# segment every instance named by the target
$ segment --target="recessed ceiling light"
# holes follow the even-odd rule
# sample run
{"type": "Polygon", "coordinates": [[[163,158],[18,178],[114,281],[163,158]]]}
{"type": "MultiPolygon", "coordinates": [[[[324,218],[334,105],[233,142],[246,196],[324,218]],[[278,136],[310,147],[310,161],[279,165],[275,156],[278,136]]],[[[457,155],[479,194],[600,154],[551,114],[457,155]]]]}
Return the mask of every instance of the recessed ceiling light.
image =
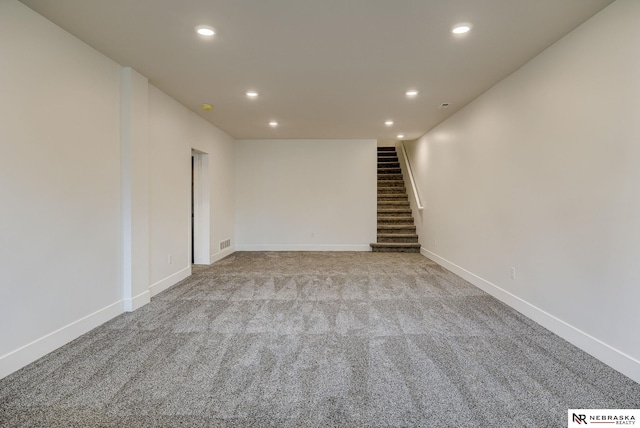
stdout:
{"type": "Polygon", "coordinates": [[[247,91],[246,94],[246,96],[250,98],[254,98],[258,96],[258,93],[255,91],[247,91]]]}
{"type": "Polygon", "coordinates": [[[407,91],[406,94],[409,97],[414,97],[418,95],[419,91],[417,90],[412,89],[407,91]]]}
{"type": "Polygon", "coordinates": [[[195,27],[196,32],[200,35],[206,37],[210,37],[214,35],[215,35],[215,31],[212,27],[205,25],[199,25],[195,27]]]}
{"type": "Polygon", "coordinates": [[[388,126],[392,126],[394,123],[395,122],[391,120],[387,120],[386,122],[385,120],[385,125],[388,126]]]}
{"type": "Polygon", "coordinates": [[[451,32],[458,35],[467,33],[471,30],[472,26],[470,23],[461,23],[454,25],[451,30],[451,32]]]}
{"type": "Polygon", "coordinates": [[[404,134],[399,134],[398,133],[397,138],[400,139],[404,138],[404,134]]]}
{"type": "Polygon", "coordinates": [[[270,121],[269,124],[269,126],[274,127],[274,128],[278,126],[278,122],[276,121],[270,121]]]}

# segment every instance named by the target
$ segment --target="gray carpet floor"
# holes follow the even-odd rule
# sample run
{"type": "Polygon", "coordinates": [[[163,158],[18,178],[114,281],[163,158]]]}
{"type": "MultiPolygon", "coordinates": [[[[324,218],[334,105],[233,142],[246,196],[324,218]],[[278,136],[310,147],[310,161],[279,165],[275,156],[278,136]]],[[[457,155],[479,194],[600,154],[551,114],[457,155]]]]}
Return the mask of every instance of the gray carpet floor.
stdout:
{"type": "Polygon", "coordinates": [[[470,284],[418,254],[352,253],[265,253],[238,252],[211,266],[195,268],[191,277],[152,299],[151,303],[133,313],[125,313],[0,381],[0,426],[93,427],[145,427],[149,426],[222,427],[276,426],[291,427],[564,427],[568,408],[640,408],[640,386],[470,284]]]}

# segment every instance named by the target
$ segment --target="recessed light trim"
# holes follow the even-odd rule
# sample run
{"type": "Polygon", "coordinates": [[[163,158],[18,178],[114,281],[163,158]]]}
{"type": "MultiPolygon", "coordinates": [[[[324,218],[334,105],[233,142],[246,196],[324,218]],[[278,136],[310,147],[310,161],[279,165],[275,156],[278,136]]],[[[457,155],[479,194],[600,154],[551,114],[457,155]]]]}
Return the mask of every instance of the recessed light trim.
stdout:
{"type": "Polygon", "coordinates": [[[251,90],[246,92],[246,96],[250,98],[255,98],[259,96],[258,92],[251,90]]]}
{"type": "Polygon", "coordinates": [[[277,127],[279,125],[277,121],[273,120],[269,122],[269,126],[273,128],[277,127]]]}
{"type": "Polygon", "coordinates": [[[391,126],[394,125],[394,121],[392,120],[387,120],[386,122],[385,120],[385,125],[387,126],[391,126]]]}
{"type": "Polygon", "coordinates": [[[414,97],[418,95],[419,93],[419,91],[414,89],[409,89],[411,90],[407,90],[405,94],[409,97],[414,97]]]}
{"type": "Polygon", "coordinates": [[[472,28],[472,24],[468,23],[458,23],[451,28],[451,31],[453,34],[460,35],[468,33],[472,28]]]}
{"type": "Polygon", "coordinates": [[[211,37],[215,35],[215,31],[211,26],[205,25],[199,25],[195,27],[195,31],[201,36],[206,37],[211,37]]]}

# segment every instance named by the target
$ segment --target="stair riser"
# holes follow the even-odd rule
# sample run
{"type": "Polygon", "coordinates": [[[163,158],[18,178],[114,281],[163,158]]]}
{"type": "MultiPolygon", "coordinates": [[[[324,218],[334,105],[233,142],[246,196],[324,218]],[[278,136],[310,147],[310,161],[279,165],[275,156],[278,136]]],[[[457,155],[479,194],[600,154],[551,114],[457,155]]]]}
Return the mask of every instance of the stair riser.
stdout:
{"type": "Polygon", "coordinates": [[[411,216],[412,212],[410,209],[402,208],[395,209],[393,208],[383,208],[377,210],[377,215],[382,216],[392,216],[396,215],[403,216],[411,216]]]}
{"type": "MultiPolygon", "coordinates": [[[[378,191],[378,201],[403,201],[401,202],[407,201],[408,203],[408,198],[406,192],[397,192],[399,191],[391,192],[384,192],[378,191]]],[[[390,188],[393,189],[395,188],[390,188]]]]}
{"type": "Polygon", "coordinates": [[[380,234],[400,233],[415,234],[416,232],[416,228],[414,224],[405,225],[383,224],[377,224],[377,233],[380,234]]]}
{"type": "Polygon", "coordinates": [[[395,168],[391,167],[393,168],[379,168],[378,171],[378,176],[385,176],[389,174],[396,174],[401,176],[401,169],[399,168],[395,168]]]}
{"type": "Polygon", "coordinates": [[[403,195],[385,194],[381,195],[379,194],[377,198],[378,202],[382,203],[387,202],[392,203],[400,201],[406,201],[406,196],[403,198],[396,198],[393,196],[401,196],[403,195]]]}
{"type": "MultiPolygon", "coordinates": [[[[378,233],[387,233],[391,232],[391,231],[385,230],[379,230],[378,233]]],[[[396,231],[392,231],[392,232],[396,233],[394,232],[398,232],[396,231]]],[[[415,235],[415,230],[413,232],[415,235]]],[[[413,242],[417,242],[419,241],[415,241],[413,242]]],[[[410,232],[408,231],[407,231],[408,233],[410,232]]]]}
{"type": "MultiPolygon", "coordinates": [[[[383,212],[386,210],[405,210],[410,207],[409,206],[409,202],[403,202],[405,203],[393,201],[378,201],[378,212],[383,212]]],[[[412,210],[407,211],[410,213],[411,211],[412,210]]]]}
{"type": "Polygon", "coordinates": [[[408,253],[420,253],[420,249],[418,248],[393,248],[395,247],[388,248],[390,247],[380,248],[375,247],[371,249],[374,252],[387,252],[408,253]]]}
{"type": "Polygon", "coordinates": [[[378,180],[377,182],[378,188],[385,187],[399,187],[404,188],[404,182],[401,180],[378,180]]]}
{"type": "Polygon", "coordinates": [[[388,238],[378,237],[377,240],[378,243],[415,243],[419,242],[417,237],[410,236],[406,238],[388,238]]]}
{"type": "Polygon", "coordinates": [[[401,174],[378,174],[377,178],[378,182],[383,181],[392,180],[396,181],[403,180],[403,178],[401,174]]]}
{"type": "Polygon", "coordinates": [[[377,193],[379,197],[387,195],[388,196],[402,196],[406,199],[406,190],[403,188],[381,188],[383,189],[378,189],[377,193]]]}
{"type": "Polygon", "coordinates": [[[413,225],[414,223],[413,218],[409,219],[397,218],[399,219],[386,218],[382,219],[378,218],[377,221],[378,225],[413,225]]]}
{"type": "Polygon", "coordinates": [[[407,200],[406,193],[405,191],[400,189],[401,188],[396,188],[399,190],[394,190],[394,188],[390,188],[385,190],[381,190],[379,189],[377,194],[378,196],[378,200],[382,200],[380,198],[388,197],[393,198],[397,197],[402,199],[400,200],[407,200]]]}
{"type": "Polygon", "coordinates": [[[411,207],[410,206],[408,201],[380,201],[379,199],[378,204],[378,210],[383,209],[399,209],[411,207]]]}

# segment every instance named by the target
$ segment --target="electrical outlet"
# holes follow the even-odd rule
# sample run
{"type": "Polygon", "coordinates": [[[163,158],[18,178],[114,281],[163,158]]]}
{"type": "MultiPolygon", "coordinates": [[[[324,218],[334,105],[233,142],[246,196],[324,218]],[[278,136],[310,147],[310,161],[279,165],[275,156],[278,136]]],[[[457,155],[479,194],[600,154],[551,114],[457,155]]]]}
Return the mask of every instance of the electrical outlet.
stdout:
{"type": "Polygon", "coordinates": [[[514,280],[516,279],[516,269],[515,267],[511,267],[510,269],[511,275],[511,279],[514,280]]]}

